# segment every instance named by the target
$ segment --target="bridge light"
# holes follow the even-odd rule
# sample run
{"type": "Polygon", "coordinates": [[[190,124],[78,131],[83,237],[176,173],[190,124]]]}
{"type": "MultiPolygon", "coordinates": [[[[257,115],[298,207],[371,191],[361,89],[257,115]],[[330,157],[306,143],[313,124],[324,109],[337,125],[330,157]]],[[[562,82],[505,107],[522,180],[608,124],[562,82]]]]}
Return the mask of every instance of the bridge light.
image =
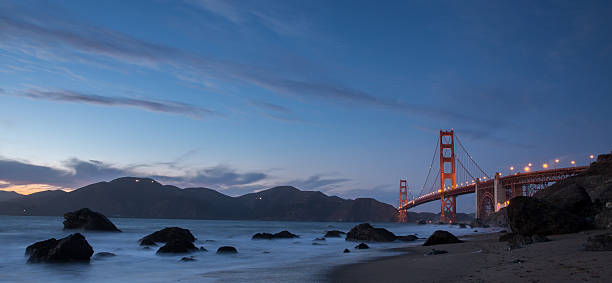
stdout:
{"type": "Polygon", "coordinates": [[[528,166],[527,165],[524,169],[525,172],[529,172],[530,171],[530,167],[528,166]]]}
{"type": "Polygon", "coordinates": [[[528,166],[531,167],[532,167],[532,163],[528,163],[528,166]]]}
{"type": "Polygon", "coordinates": [[[573,159],[570,163],[575,166],[576,163],[573,159]]]}
{"type": "Polygon", "coordinates": [[[514,166],[510,166],[509,169],[512,171],[514,171],[515,167],[514,166]]]}
{"type": "Polygon", "coordinates": [[[555,161],[555,163],[559,163],[560,160],[559,159],[555,159],[554,163],[555,161]]]}
{"type": "Polygon", "coordinates": [[[591,160],[594,159],[594,155],[592,154],[590,155],[589,156],[589,157],[591,160]]]}
{"type": "Polygon", "coordinates": [[[548,168],[548,164],[546,163],[545,163],[541,166],[545,169],[548,168]]]}

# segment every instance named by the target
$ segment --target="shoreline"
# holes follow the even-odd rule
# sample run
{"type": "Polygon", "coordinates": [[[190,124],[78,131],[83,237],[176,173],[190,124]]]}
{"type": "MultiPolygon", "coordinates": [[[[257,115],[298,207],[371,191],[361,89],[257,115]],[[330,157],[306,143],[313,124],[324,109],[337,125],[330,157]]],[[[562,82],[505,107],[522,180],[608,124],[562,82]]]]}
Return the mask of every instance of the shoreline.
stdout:
{"type": "Polygon", "coordinates": [[[509,250],[507,242],[498,242],[499,232],[460,237],[465,243],[428,246],[409,246],[389,250],[403,252],[403,254],[371,259],[360,262],[335,266],[327,272],[326,279],[332,282],[439,282],[443,281],[460,282],[565,282],[587,281],[592,282],[605,282],[607,278],[612,278],[612,269],[609,265],[612,261],[612,251],[586,252],[582,247],[588,236],[609,232],[611,230],[590,230],[577,233],[549,236],[550,242],[535,243],[518,249],[509,250]],[[425,255],[433,249],[449,251],[447,254],[435,255],[425,255]]]}

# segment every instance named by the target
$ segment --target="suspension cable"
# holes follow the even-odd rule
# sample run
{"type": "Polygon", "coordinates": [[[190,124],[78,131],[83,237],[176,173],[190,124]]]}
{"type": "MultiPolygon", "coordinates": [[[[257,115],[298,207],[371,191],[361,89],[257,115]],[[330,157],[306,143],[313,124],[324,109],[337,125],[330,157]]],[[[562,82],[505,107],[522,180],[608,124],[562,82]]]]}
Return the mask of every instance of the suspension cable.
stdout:
{"type": "Polygon", "coordinates": [[[424,184],[423,185],[420,193],[419,196],[423,195],[423,194],[425,187],[426,186],[429,179],[430,175],[433,165],[438,149],[439,145],[436,141],[436,148],[435,148],[431,163],[430,164],[427,176],[424,184]]]}
{"type": "Polygon", "coordinates": [[[463,145],[457,135],[455,133],[455,138],[456,138],[460,146],[467,155],[469,158],[475,165],[480,171],[482,173],[488,178],[490,178],[490,176],[477,164],[469,153],[463,145]]]}

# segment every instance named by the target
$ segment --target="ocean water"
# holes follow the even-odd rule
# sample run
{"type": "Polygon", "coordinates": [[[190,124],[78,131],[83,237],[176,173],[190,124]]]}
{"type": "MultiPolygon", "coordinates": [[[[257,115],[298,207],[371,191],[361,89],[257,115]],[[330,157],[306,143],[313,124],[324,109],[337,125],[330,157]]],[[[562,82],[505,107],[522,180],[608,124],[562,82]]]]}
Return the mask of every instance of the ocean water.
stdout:
{"type": "MultiPolygon", "coordinates": [[[[313,239],[324,236],[325,231],[334,229],[346,232],[359,223],[334,222],[227,221],[211,220],[146,219],[118,218],[110,219],[123,233],[111,233],[80,231],[96,252],[112,252],[118,256],[101,259],[92,259],[89,264],[76,263],[60,264],[26,264],[27,258],[24,254],[26,247],[32,243],[50,238],[61,238],[75,231],[63,231],[62,217],[0,216],[0,281],[5,282],[215,282],[223,281],[278,282],[314,282],[325,281],[325,273],[334,266],[394,254],[387,249],[410,245],[421,244],[423,240],[411,243],[402,242],[386,243],[368,243],[370,250],[356,250],[352,247],[359,243],[346,241],[342,238],[329,238],[318,245],[313,245],[313,239]],[[205,247],[209,252],[198,252],[191,254],[198,260],[193,262],[180,262],[184,255],[162,256],[156,255],[156,247],[146,251],[137,241],[144,236],[160,229],[175,226],[189,229],[197,239],[195,245],[205,247]],[[259,232],[275,233],[284,230],[300,235],[300,239],[251,240],[252,235],[259,232]],[[226,245],[237,247],[239,253],[234,255],[216,255],[217,248],[226,245]],[[350,253],[342,253],[345,248],[351,249],[350,253]]],[[[397,223],[371,223],[376,227],[383,227],[399,235],[415,234],[426,239],[434,230],[443,229],[457,235],[474,234],[473,229],[462,229],[457,226],[441,225],[421,225],[397,223]]],[[[480,228],[478,233],[487,231],[480,228]]]]}

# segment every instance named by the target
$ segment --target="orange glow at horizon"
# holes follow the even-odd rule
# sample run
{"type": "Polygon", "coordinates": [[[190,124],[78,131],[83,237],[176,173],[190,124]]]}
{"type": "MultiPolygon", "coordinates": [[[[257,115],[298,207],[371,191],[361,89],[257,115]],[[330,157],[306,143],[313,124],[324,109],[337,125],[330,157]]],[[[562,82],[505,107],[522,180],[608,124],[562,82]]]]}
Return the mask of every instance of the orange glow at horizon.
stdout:
{"type": "MultiPolygon", "coordinates": [[[[24,185],[9,185],[0,189],[0,190],[5,191],[13,191],[20,194],[25,195],[27,195],[43,191],[52,190],[59,190],[70,191],[73,189],[55,186],[47,184],[28,184],[24,185]]],[[[0,184],[6,184],[3,180],[0,184]]]]}

